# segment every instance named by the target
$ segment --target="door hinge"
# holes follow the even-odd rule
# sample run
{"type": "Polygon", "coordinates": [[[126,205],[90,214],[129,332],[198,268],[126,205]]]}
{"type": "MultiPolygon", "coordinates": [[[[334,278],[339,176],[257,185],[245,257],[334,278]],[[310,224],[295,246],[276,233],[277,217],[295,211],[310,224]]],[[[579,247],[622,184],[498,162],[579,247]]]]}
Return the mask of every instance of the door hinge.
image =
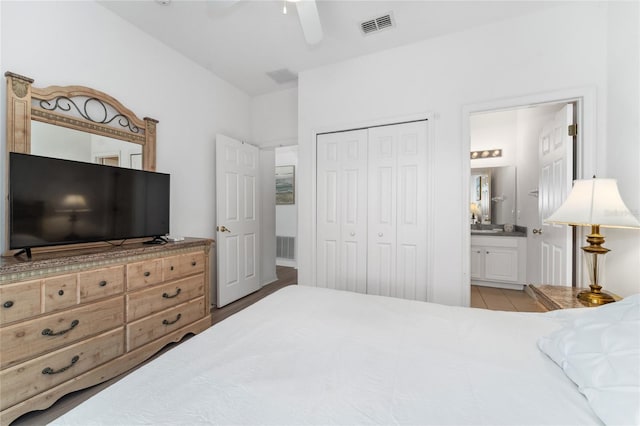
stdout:
{"type": "Polygon", "coordinates": [[[568,136],[576,136],[578,132],[578,128],[577,124],[573,124],[568,126],[568,136]]]}

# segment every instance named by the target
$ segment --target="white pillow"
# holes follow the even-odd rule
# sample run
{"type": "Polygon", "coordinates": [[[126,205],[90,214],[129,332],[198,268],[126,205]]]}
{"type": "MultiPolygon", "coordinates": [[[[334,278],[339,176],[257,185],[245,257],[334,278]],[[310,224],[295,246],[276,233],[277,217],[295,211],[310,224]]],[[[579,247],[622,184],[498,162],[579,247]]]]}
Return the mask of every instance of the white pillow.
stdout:
{"type": "Polygon", "coordinates": [[[585,395],[594,411],[606,425],[640,425],[640,293],[626,298],[621,301],[590,309],[560,329],[538,340],[538,347],[563,369],[565,373],[578,387],[581,393],[585,395]]]}

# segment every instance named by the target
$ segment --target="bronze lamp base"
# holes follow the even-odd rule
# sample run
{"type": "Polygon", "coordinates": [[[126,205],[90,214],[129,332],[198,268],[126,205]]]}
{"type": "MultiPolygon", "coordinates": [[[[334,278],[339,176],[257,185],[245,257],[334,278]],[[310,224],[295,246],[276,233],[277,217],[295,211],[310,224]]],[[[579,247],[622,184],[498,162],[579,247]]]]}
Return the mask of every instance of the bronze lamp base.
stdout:
{"type": "Polygon", "coordinates": [[[590,289],[578,293],[577,298],[582,301],[588,303],[589,305],[593,305],[597,306],[607,304],[615,301],[613,297],[609,294],[598,290],[590,289]]]}

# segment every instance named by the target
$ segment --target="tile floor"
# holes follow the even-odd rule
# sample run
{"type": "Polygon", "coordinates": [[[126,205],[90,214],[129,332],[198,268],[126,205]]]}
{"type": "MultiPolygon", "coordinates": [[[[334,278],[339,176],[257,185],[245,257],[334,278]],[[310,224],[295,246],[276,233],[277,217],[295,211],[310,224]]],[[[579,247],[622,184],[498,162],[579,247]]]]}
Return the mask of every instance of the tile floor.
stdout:
{"type": "Polygon", "coordinates": [[[526,293],[524,291],[503,289],[490,287],[476,286],[471,285],[471,307],[495,310],[525,312],[546,312],[547,309],[526,293]]]}

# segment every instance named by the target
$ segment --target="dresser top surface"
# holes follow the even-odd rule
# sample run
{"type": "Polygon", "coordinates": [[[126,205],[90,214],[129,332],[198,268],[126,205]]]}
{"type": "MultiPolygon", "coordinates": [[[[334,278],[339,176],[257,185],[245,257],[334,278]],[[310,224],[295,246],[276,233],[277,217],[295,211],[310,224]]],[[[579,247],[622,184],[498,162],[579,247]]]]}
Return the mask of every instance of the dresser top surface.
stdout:
{"type": "Polygon", "coordinates": [[[16,256],[6,256],[0,257],[0,276],[11,274],[21,274],[44,269],[59,268],[90,263],[115,261],[133,256],[151,255],[169,251],[201,247],[209,247],[214,241],[210,239],[200,238],[186,238],[182,241],[170,242],[163,244],[144,244],[140,242],[108,247],[76,248],[72,249],[33,253],[32,258],[28,259],[26,255],[16,256]]]}

